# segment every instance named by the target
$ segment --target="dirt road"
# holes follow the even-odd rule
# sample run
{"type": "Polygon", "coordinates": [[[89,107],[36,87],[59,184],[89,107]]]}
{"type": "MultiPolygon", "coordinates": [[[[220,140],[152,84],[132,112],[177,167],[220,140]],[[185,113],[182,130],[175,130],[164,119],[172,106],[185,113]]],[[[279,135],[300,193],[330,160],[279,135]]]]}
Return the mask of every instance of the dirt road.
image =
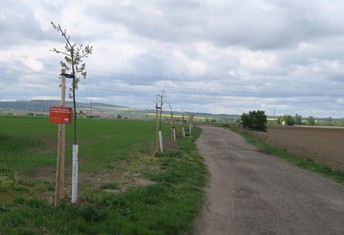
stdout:
{"type": "Polygon", "coordinates": [[[235,235],[260,234],[344,234],[344,186],[310,172],[298,168],[281,159],[261,153],[245,141],[239,135],[224,129],[215,127],[203,126],[203,132],[197,143],[200,154],[204,157],[211,173],[209,185],[207,189],[207,202],[195,223],[195,234],[215,235],[219,234],[224,235],[231,234],[235,235]]]}

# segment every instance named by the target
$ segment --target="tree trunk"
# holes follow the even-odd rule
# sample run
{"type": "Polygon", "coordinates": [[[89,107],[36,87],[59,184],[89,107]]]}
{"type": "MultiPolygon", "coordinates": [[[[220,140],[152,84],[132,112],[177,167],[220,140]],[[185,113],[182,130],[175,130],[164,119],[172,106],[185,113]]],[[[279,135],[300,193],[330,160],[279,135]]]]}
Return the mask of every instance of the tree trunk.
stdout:
{"type": "Polygon", "coordinates": [[[76,80],[74,64],[74,51],[72,47],[71,51],[72,69],[73,80],[72,89],[73,102],[74,118],[74,142],[73,140],[74,145],[77,145],[77,136],[76,138],[77,130],[77,120],[76,103],[75,91],[76,89],[76,80]]]}

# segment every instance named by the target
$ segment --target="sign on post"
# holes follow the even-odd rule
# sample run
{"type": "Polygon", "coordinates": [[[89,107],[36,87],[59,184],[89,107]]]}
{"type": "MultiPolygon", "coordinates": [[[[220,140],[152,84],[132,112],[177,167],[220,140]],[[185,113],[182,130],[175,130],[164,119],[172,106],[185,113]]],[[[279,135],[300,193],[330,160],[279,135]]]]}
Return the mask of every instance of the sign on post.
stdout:
{"type": "Polygon", "coordinates": [[[72,116],[72,108],[55,106],[51,106],[50,109],[50,123],[67,124],[71,124],[72,116]]]}

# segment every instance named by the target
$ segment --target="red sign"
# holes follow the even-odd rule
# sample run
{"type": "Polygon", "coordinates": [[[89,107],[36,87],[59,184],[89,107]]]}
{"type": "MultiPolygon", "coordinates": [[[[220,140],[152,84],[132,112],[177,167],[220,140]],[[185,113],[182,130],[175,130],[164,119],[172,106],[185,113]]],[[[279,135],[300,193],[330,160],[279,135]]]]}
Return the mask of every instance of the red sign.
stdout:
{"type": "Polygon", "coordinates": [[[55,106],[57,107],[53,107],[50,107],[50,123],[67,124],[71,124],[72,116],[72,108],[64,107],[55,106]]]}

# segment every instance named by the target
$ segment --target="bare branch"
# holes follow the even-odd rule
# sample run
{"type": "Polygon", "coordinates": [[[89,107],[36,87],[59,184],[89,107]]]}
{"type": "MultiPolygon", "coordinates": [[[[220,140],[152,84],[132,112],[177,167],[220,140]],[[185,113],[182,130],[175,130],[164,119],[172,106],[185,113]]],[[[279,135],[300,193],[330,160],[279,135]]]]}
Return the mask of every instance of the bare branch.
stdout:
{"type": "Polygon", "coordinates": [[[68,56],[69,56],[69,54],[65,52],[57,50],[58,49],[53,48],[53,50],[49,50],[58,54],[62,54],[68,56]]]}

